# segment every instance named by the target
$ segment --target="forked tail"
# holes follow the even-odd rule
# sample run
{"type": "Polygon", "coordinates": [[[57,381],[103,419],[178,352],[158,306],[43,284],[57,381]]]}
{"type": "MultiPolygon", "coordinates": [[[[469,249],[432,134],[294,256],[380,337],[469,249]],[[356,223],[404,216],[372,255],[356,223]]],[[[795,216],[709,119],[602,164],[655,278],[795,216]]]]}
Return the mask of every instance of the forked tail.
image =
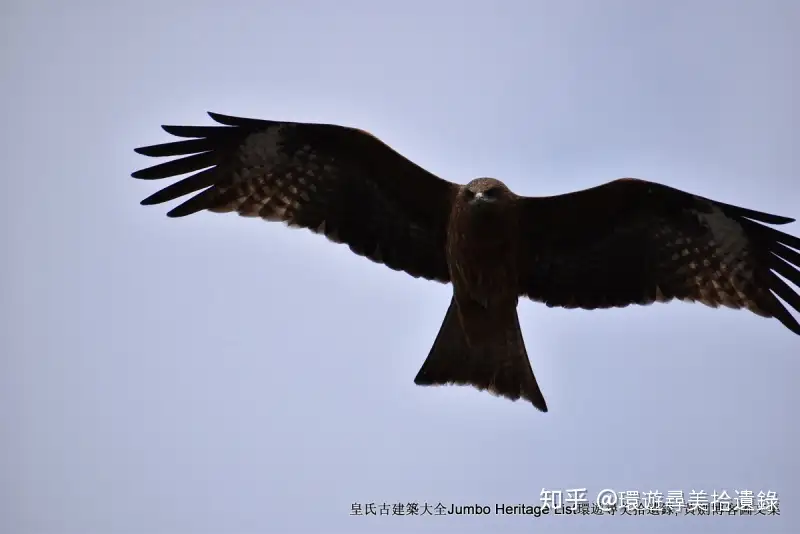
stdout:
{"type": "Polygon", "coordinates": [[[470,328],[485,322],[489,335],[487,341],[475,346],[469,344],[459,316],[456,301],[453,297],[432,348],[415,379],[415,384],[424,386],[451,384],[472,386],[515,401],[523,397],[544,413],[548,411],[546,403],[536,380],[527,355],[517,315],[515,308],[499,327],[497,316],[489,316],[490,311],[483,310],[487,315],[484,322],[480,317],[470,316],[470,328]]]}

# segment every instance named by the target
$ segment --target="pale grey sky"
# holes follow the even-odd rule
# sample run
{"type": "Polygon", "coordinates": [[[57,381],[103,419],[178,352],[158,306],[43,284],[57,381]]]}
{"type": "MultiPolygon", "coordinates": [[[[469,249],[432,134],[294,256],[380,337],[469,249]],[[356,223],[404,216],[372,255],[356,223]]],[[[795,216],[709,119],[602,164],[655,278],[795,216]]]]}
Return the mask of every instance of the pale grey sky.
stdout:
{"type": "MultiPolygon", "coordinates": [[[[0,532],[14,534],[243,534],[274,532],[532,532],[789,532],[798,528],[800,434],[796,431],[800,340],[779,323],[742,312],[679,303],[596,312],[551,309],[525,300],[518,308],[526,344],[551,411],[547,413],[467,388],[421,388],[412,383],[447,310],[451,287],[414,279],[365,260],[311,233],[238,217],[204,213],[176,221],[164,216],[170,206],[140,207],[157,184],[130,179],[130,172],[152,163],[132,148],[169,140],[159,124],[207,124],[206,110],[249,117],[339,123],[367,129],[424,167],[454,182],[495,175],[521,194],[546,195],[589,187],[622,176],[637,176],[770,213],[800,218],[799,3],[792,0],[680,1],[359,1],[233,2],[169,1],[71,2],[6,0],[0,8],[3,122],[0,133],[4,242],[0,403],[0,532]],[[350,517],[351,503],[538,503],[541,489],[628,490],[778,491],[782,504],[780,517],[350,517]]],[[[800,235],[800,223],[783,228],[800,235]]]]}

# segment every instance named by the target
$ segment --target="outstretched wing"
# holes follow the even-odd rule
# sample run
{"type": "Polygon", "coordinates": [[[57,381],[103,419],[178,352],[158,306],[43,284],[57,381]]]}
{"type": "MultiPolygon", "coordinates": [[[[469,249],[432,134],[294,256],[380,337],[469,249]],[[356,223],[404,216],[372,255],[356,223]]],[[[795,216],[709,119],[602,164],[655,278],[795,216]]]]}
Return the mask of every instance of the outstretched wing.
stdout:
{"type": "Polygon", "coordinates": [[[520,199],[521,248],[521,294],[552,307],[595,309],[680,300],[700,302],[712,307],[745,308],[763,317],[774,317],[795,333],[800,334],[800,324],[776,296],[800,312],[800,295],[779,276],[800,287],[800,239],[759,223],[786,224],[794,220],[717,202],[649,181],[625,178],[586,190],[550,197],[524,197],[520,199]]]}
{"type": "Polygon", "coordinates": [[[414,276],[445,282],[449,281],[445,252],[447,221],[456,185],[433,175],[402,156],[370,134],[356,129],[333,125],[256,120],[208,113],[220,126],[161,126],[171,135],[192,139],[138,148],[135,152],[149,156],[187,156],[134,172],[132,177],[146,180],[159,179],[200,171],[166,187],[142,201],[144,205],[159,204],[193,193],[198,193],[170,211],[167,216],[181,217],[203,210],[220,213],[231,212],[309,229],[339,243],[345,243],[357,254],[414,276]]]}

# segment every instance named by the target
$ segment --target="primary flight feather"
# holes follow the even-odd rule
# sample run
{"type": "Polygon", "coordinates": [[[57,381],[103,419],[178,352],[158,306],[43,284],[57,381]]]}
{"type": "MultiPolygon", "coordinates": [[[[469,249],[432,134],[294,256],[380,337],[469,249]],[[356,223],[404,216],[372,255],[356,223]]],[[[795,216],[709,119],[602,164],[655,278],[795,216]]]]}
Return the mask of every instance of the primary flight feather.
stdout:
{"type": "Polygon", "coordinates": [[[220,126],[162,126],[165,131],[184,140],[138,148],[136,152],[153,157],[186,156],[132,173],[133,178],[155,180],[195,172],[144,199],[141,204],[157,204],[193,195],[167,213],[175,218],[206,210],[219,213],[231,212],[308,229],[349,247],[353,252],[412,276],[453,284],[453,296],[436,339],[414,382],[419,385],[466,384],[514,400],[524,398],[544,412],[548,408],[530,365],[516,313],[520,295],[553,307],[595,309],[680,300],[747,309],[763,317],[773,317],[800,336],[800,324],[776,296],[800,312],[800,295],[777,274],[800,288],[800,239],[762,224],[782,225],[794,220],[722,203],[642,179],[622,178],[593,188],[550,197],[527,197],[514,194],[500,180],[480,177],[463,186],[432,175],[365,131],[336,125],[258,120],[208,113],[220,126]]]}

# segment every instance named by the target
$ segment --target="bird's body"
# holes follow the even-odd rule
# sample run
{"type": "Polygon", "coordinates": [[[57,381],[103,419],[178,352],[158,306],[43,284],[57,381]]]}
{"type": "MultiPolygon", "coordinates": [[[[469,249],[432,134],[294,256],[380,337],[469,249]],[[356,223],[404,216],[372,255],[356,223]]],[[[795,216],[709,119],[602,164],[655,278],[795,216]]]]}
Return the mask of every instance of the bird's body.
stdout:
{"type": "Polygon", "coordinates": [[[460,298],[469,298],[486,306],[503,303],[516,302],[519,294],[517,267],[518,263],[516,218],[514,214],[516,196],[497,180],[482,178],[474,181],[460,189],[456,195],[448,222],[447,259],[455,294],[460,298]],[[488,193],[497,189],[498,193],[488,193]]]}
{"type": "Polygon", "coordinates": [[[415,379],[417,385],[433,385],[451,383],[476,386],[513,399],[526,398],[542,411],[547,411],[546,403],[533,374],[523,340],[517,314],[519,291],[517,224],[517,197],[499,180],[481,177],[458,189],[450,213],[446,243],[448,267],[453,288],[451,303],[431,351],[415,379]]]}
{"type": "Polygon", "coordinates": [[[453,284],[453,296],[436,339],[414,382],[421,385],[466,384],[515,400],[522,396],[542,411],[548,410],[529,363],[517,316],[518,299],[524,296],[552,307],[595,309],[680,300],[749,310],[764,317],[774,317],[798,335],[800,325],[778,298],[800,312],[800,296],[781,277],[800,287],[800,239],[761,224],[785,224],[794,220],[730,205],[645,180],[622,178],[590,189],[549,197],[525,197],[514,194],[499,180],[481,177],[461,186],[429,173],[366,132],[342,126],[257,120],[210,114],[221,126],[163,126],[169,134],[192,139],[140,148],[136,152],[151,156],[188,156],[133,173],[137,179],[158,179],[199,171],[144,199],[143,204],[158,204],[200,191],[167,214],[176,218],[200,211],[231,212],[306,228],[348,246],[357,254],[415,277],[453,284]]]}

